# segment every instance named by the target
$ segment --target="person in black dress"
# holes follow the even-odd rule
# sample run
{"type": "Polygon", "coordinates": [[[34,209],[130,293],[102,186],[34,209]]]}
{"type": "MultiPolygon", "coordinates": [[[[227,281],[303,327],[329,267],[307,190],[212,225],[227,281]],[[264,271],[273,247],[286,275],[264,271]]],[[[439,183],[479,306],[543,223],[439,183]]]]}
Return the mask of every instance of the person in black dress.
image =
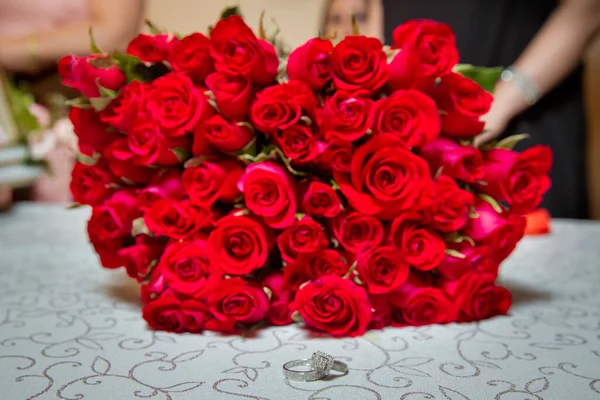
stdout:
{"type": "MultiPolygon", "coordinates": [[[[494,90],[495,100],[491,110],[486,117],[486,132],[475,139],[477,145],[499,137],[526,132],[532,137],[520,143],[516,151],[538,144],[550,145],[554,154],[553,166],[551,171],[552,187],[541,204],[554,218],[588,218],[588,209],[586,175],[586,129],[582,90],[582,58],[588,45],[600,26],[600,0],[477,0],[363,0],[365,10],[380,10],[371,12],[383,25],[381,30],[387,44],[391,44],[393,28],[410,19],[430,19],[449,24],[455,32],[461,63],[492,67],[496,66],[511,67],[519,76],[520,80],[500,81],[494,90]],[[532,87],[540,97],[531,107],[527,102],[532,87]]],[[[334,0],[331,4],[341,2],[349,0],[334,0]]],[[[371,27],[369,33],[377,31],[371,27]]]]}

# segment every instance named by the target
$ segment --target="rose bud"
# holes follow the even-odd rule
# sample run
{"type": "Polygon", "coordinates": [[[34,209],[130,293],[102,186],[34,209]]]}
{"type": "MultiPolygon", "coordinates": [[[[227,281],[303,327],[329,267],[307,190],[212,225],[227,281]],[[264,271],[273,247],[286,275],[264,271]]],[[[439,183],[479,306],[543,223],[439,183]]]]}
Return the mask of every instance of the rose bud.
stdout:
{"type": "Polygon", "coordinates": [[[469,138],[477,135],[483,132],[484,123],[479,119],[489,111],[493,100],[493,96],[487,92],[477,83],[457,73],[449,73],[441,78],[441,83],[433,91],[433,97],[441,111],[442,131],[446,135],[458,138],[469,138]]]}
{"type": "Polygon", "coordinates": [[[78,90],[87,98],[93,98],[101,96],[98,86],[111,90],[119,90],[125,83],[125,75],[121,70],[104,58],[104,56],[94,55],[85,57],[71,56],[66,56],[59,60],[58,65],[58,71],[62,79],[62,85],[78,90]]]}
{"type": "Polygon", "coordinates": [[[462,230],[463,234],[474,239],[476,243],[489,246],[493,259],[496,263],[500,263],[510,255],[524,234],[526,221],[525,217],[503,210],[497,205],[495,207],[486,201],[480,198],[476,198],[474,211],[477,216],[469,219],[466,226],[462,230]]]}
{"type": "Polygon", "coordinates": [[[127,54],[128,54],[138,57],[141,61],[154,63],[155,62],[161,62],[167,60],[172,49],[179,41],[174,35],[168,34],[151,35],[145,34],[140,34],[130,42],[127,48],[127,54]]]}
{"type": "Polygon", "coordinates": [[[451,139],[446,137],[438,137],[430,143],[426,145],[421,149],[420,156],[424,158],[429,165],[431,173],[435,175],[441,174],[470,183],[473,183],[482,179],[484,171],[482,157],[480,150],[471,146],[463,146],[451,139]]]}
{"type": "Polygon", "coordinates": [[[409,21],[397,27],[393,32],[393,44],[392,48],[401,50],[392,60],[389,66],[389,78],[388,85],[392,90],[407,89],[415,89],[429,92],[433,89],[436,78],[446,74],[458,63],[459,59],[454,33],[449,25],[425,19],[409,21]]]}

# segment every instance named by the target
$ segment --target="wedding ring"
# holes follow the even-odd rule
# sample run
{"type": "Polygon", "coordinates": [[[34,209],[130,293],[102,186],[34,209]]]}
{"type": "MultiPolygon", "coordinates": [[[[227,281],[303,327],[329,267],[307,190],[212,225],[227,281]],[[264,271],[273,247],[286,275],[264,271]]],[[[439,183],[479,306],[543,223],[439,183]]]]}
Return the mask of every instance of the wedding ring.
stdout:
{"type": "Polygon", "coordinates": [[[283,365],[284,375],[287,378],[298,381],[315,381],[321,379],[326,376],[332,371],[340,372],[344,374],[348,372],[348,366],[344,363],[335,359],[330,355],[320,351],[318,351],[312,354],[311,359],[305,359],[290,361],[283,365]],[[296,367],[303,367],[303,370],[293,369],[296,367]]]}

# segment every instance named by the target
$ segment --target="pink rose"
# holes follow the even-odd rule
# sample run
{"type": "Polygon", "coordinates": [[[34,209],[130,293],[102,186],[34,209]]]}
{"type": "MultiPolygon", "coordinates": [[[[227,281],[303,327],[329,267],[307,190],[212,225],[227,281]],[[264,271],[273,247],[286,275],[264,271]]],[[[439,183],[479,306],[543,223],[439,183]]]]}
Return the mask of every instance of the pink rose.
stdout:
{"type": "Polygon", "coordinates": [[[488,273],[497,276],[499,264],[492,260],[492,255],[488,246],[484,245],[474,246],[465,239],[459,243],[447,243],[447,248],[459,252],[463,257],[458,257],[448,254],[446,254],[436,271],[446,280],[455,280],[459,279],[464,275],[471,272],[476,271],[483,273],[488,273]]]}
{"type": "Polygon", "coordinates": [[[432,174],[441,174],[456,179],[471,183],[481,180],[483,176],[483,162],[480,150],[471,146],[463,146],[451,139],[446,137],[438,137],[430,143],[426,145],[421,149],[420,156],[424,158],[429,165],[432,174]]]}
{"type": "Polygon", "coordinates": [[[505,210],[499,213],[487,202],[480,198],[476,198],[475,205],[475,211],[477,217],[469,219],[467,224],[463,230],[464,235],[471,237],[477,243],[489,246],[492,254],[492,258],[495,262],[500,263],[510,255],[524,234],[526,220],[523,216],[511,213],[505,210]]]}
{"type": "Polygon", "coordinates": [[[71,56],[66,56],[59,60],[58,65],[58,71],[62,79],[62,84],[77,90],[81,92],[85,97],[89,98],[100,97],[100,93],[98,85],[111,90],[117,90],[125,84],[125,76],[122,71],[108,61],[105,56],[95,55],[85,57],[71,56]]]}

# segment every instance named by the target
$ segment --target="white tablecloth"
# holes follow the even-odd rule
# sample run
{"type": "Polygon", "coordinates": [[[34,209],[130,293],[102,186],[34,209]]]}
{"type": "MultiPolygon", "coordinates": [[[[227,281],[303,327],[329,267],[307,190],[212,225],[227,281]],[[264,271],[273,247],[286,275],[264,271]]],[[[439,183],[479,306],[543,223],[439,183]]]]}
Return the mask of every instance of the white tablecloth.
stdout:
{"type": "Polygon", "coordinates": [[[509,400],[524,399],[583,400],[600,398],[600,224],[556,220],[552,236],[525,239],[503,268],[502,281],[515,295],[510,315],[478,323],[385,330],[354,339],[336,340],[308,333],[295,326],[265,329],[252,339],[208,333],[201,335],[178,335],[150,331],[141,318],[137,290],[122,272],[101,270],[86,238],[84,224],[89,211],[85,209],[67,211],[55,206],[21,205],[0,219],[0,399],[220,399],[319,400],[433,399],[460,400],[492,399],[509,400]],[[347,362],[351,371],[344,377],[305,383],[284,380],[280,367],[286,361],[307,357],[320,348],[347,362]]]}

